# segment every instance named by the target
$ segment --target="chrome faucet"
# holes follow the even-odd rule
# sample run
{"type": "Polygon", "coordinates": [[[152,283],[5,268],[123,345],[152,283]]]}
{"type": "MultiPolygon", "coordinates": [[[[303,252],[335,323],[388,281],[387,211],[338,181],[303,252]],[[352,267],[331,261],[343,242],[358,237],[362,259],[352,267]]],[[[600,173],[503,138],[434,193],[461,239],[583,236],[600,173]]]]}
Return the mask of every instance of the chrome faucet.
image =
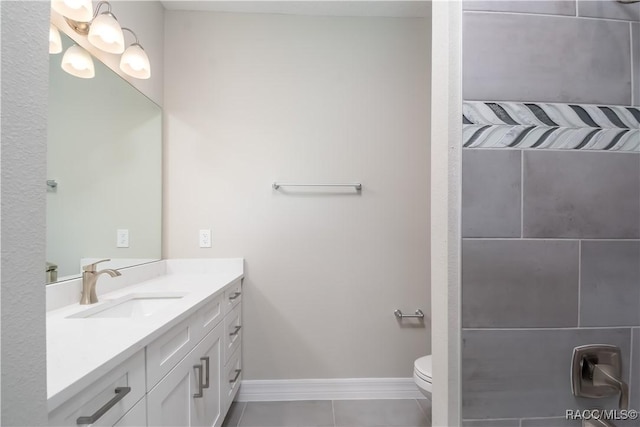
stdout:
{"type": "Polygon", "coordinates": [[[93,304],[98,302],[96,291],[96,284],[99,276],[104,273],[108,274],[112,277],[116,277],[122,275],[119,271],[112,269],[105,269],[100,271],[96,271],[96,265],[103,262],[110,261],[110,259],[104,259],[82,267],[83,273],[83,286],[82,295],[80,300],[80,304],[83,305],[93,304]]]}

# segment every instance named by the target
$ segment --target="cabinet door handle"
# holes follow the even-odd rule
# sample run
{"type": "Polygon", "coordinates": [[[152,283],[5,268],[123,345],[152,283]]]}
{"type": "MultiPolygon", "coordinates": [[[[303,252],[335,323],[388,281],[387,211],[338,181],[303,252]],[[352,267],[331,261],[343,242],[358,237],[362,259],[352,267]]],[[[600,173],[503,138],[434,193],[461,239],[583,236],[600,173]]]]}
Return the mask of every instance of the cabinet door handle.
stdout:
{"type": "Polygon", "coordinates": [[[242,371],[242,369],[236,369],[235,371],[235,375],[234,379],[233,379],[228,382],[232,383],[235,383],[238,379],[242,371]]]}
{"type": "Polygon", "coordinates": [[[238,325],[240,326],[236,326],[234,332],[230,333],[229,332],[229,336],[234,336],[238,334],[242,327],[242,326],[238,325]]]}
{"type": "Polygon", "coordinates": [[[131,387],[118,387],[114,390],[116,395],[112,399],[90,416],[83,416],[79,417],[76,421],[78,425],[93,424],[100,418],[110,409],[114,406],[121,400],[131,391],[131,387]]]}
{"type": "Polygon", "coordinates": [[[204,362],[206,370],[205,382],[204,383],[203,388],[209,388],[210,385],[209,380],[209,375],[210,369],[209,367],[210,359],[207,355],[207,357],[201,357],[200,360],[204,362]]]}
{"type": "Polygon", "coordinates": [[[195,398],[202,398],[203,396],[203,366],[201,365],[194,365],[194,370],[198,370],[198,393],[193,394],[194,399],[195,398]]]}
{"type": "Polygon", "coordinates": [[[234,294],[229,297],[230,298],[228,299],[232,301],[238,298],[241,294],[241,292],[234,292],[234,294]]]}

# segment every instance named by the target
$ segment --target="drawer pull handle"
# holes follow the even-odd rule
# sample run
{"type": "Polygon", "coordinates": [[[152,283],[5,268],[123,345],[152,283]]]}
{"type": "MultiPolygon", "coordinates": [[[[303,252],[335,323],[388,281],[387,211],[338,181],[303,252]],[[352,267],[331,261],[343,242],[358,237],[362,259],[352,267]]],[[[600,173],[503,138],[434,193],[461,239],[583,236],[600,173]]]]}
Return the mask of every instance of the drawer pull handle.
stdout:
{"type": "Polygon", "coordinates": [[[195,398],[202,398],[203,396],[203,369],[202,365],[194,365],[194,370],[198,370],[198,393],[194,393],[193,396],[195,398]]]}
{"type": "Polygon", "coordinates": [[[242,327],[243,326],[236,326],[234,332],[230,333],[229,332],[229,336],[234,336],[238,334],[242,327]]]}
{"type": "Polygon", "coordinates": [[[79,417],[76,421],[78,425],[93,424],[100,418],[110,409],[114,406],[120,401],[131,391],[131,387],[117,387],[115,390],[116,395],[112,399],[90,416],[83,416],[79,417]]]}
{"type": "Polygon", "coordinates": [[[232,301],[238,298],[241,294],[241,292],[234,292],[234,294],[229,297],[230,298],[228,299],[232,301]]]}
{"type": "Polygon", "coordinates": [[[235,375],[234,379],[233,379],[228,382],[232,383],[235,383],[238,379],[242,371],[242,369],[236,369],[235,371],[235,375]]]}
{"type": "Polygon", "coordinates": [[[210,358],[208,357],[202,357],[199,359],[205,363],[206,372],[205,383],[204,382],[203,388],[209,388],[210,384],[209,380],[209,376],[210,368],[209,369],[210,358]]]}

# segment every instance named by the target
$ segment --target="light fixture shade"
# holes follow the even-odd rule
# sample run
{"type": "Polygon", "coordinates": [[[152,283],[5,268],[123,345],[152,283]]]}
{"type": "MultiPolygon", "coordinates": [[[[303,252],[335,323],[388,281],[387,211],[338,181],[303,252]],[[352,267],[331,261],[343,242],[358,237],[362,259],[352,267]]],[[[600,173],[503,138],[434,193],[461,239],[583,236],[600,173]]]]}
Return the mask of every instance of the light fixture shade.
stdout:
{"type": "Polygon", "coordinates": [[[77,45],[73,45],[68,48],[63,56],[61,66],[63,70],[72,75],[82,78],[93,78],[95,75],[95,70],[93,61],[90,54],[83,48],[77,45]]]}
{"type": "Polygon", "coordinates": [[[62,52],[62,46],[61,37],[58,29],[50,23],[49,40],[49,54],[56,54],[62,52]]]}
{"type": "Polygon", "coordinates": [[[94,46],[108,53],[121,54],[124,50],[124,35],[121,27],[113,15],[107,12],[99,15],[92,21],[88,36],[89,42],[94,46]]]}
{"type": "Polygon", "coordinates": [[[121,57],[120,66],[121,70],[128,75],[140,79],[146,79],[150,78],[150,64],[149,59],[146,53],[139,44],[135,43],[126,49],[121,57]]]}
{"type": "Polygon", "coordinates": [[[51,5],[53,10],[70,19],[81,22],[88,22],[92,20],[93,15],[92,0],[52,0],[51,5]]]}

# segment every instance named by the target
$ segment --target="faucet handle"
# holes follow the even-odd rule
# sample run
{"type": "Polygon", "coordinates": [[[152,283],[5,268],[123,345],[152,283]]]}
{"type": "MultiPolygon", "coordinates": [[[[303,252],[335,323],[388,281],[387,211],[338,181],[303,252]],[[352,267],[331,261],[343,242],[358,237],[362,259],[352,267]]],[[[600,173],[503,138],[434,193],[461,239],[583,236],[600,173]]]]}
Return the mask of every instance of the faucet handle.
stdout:
{"type": "Polygon", "coordinates": [[[82,270],[86,272],[95,272],[97,264],[110,261],[112,259],[104,259],[95,262],[91,264],[86,265],[82,267],[82,270]]]}
{"type": "Polygon", "coordinates": [[[606,385],[611,386],[620,391],[619,406],[620,409],[627,410],[629,406],[629,389],[627,384],[619,378],[619,373],[616,372],[616,368],[612,365],[600,364],[595,364],[593,371],[593,385],[606,385]]]}
{"type": "Polygon", "coordinates": [[[595,345],[585,345],[574,348],[572,363],[572,392],[576,397],[599,398],[620,394],[619,401],[619,409],[628,409],[629,401],[629,387],[622,379],[622,354],[619,347],[607,344],[597,344],[595,345]]]}

